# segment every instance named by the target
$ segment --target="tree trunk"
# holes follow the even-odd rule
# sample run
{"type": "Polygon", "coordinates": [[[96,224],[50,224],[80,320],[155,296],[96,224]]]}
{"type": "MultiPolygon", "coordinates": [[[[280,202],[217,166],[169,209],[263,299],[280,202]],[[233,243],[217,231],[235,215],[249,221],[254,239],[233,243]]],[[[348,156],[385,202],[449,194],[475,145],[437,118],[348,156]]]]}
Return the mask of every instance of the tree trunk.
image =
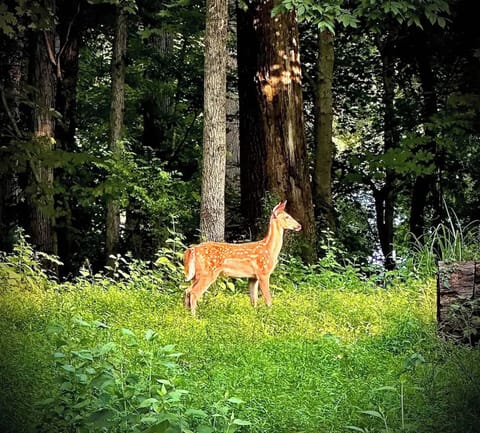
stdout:
{"type": "MultiPolygon", "coordinates": [[[[394,239],[394,201],[395,175],[394,170],[390,167],[386,167],[383,187],[374,194],[377,215],[376,216],[377,226],[381,248],[384,256],[385,269],[391,270],[395,268],[393,241],[394,239]]],[[[384,38],[379,40],[379,47],[382,63],[382,76],[384,91],[383,95],[384,113],[384,149],[387,154],[389,150],[397,148],[399,144],[399,135],[398,131],[394,105],[395,81],[394,73],[393,44],[393,36],[389,34],[384,38]]]]}
{"type": "Polygon", "coordinates": [[[9,251],[12,247],[13,231],[18,224],[20,197],[19,173],[17,171],[17,160],[11,149],[17,140],[24,140],[25,118],[20,108],[21,92],[25,86],[27,78],[27,59],[25,53],[25,34],[19,34],[14,40],[0,34],[0,141],[2,145],[0,151],[0,158],[1,162],[0,169],[0,251],[9,251]]]}
{"type": "Polygon", "coordinates": [[[314,132],[315,154],[313,185],[313,199],[315,206],[315,213],[321,229],[327,228],[332,231],[336,232],[336,222],[332,194],[332,167],[334,147],[332,139],[333,105],[332,89],[334,58],[334,36],[329,30],[322,30],[318,36],[318,55],[316,69],[316,85],[314,101],[314,132]]]}
{"type": "Polygon", "coordinates": [[[469,344],[473,346],[478,344],[480,340],[480,262],[476,261],[462,261],[458,262],[438,262],[437,285],[437,320],[438,328],[442,336],[455,341],[469,344]]]}
{"type": "Polygon", "coordinates": [[[226,89],[227,43],[228,0],[207,0],[206,30],[205,41],[204,97],[204,141],[202,179],[202,191],[200,215],[200,229],[202,240],[223,241],[225,232],[225,178],[226,156],[226,89]]]}
{"type": "Polygon", "coordinates": [[[289,211],[304,226],[298,251],[305,260],[312,261],[315,256],[315,231],[311,188],[309,180],[304,133],[303,104],[298,39],[298,29],[295,14],[290,12],[271,17],[274,0],[267,0],[262,2],[256,1],[248,4],[246,10],[238,9],[238,32],[240,119],[242,206],[251,225],[256,223],[262,212],[261,206],[268,193],[277,199],[287,199],[289,211]]]}
{"type": "MultiPolygon", "coordinates": [[[[33,85],[36,89],[34,102],[33,119],[33,133],[36,145],[35,154],[30,162],[30,171],[28,191],[28,200],[30,208],[30,232],[32,242],[38,250],[51,254],[57,254],[57,243],[55,229],[55,212],[53,195],[54,187],[54,169],[48,162],[48,154],[54,150],[55,144],[55,123],[53,115],[57,86],[57,78],[56,69],[51,60],[49,53],[55,49],[55,35],[54,24],[52,28],[36,34],[35,47],[33,63],[33,85]]],[[[47,9],[55,11],[55,2],[48,2],[47,9]]]]}
{"type": "MultiPolygon", "coordinates": [[[[65,4],[59,12],[59,30],[62,47],[62,53],[58,60],[59,64],[58,69],[61,74],[61,78],[58,83],[58,87],[56,99],[56,108],[62,117],[56,123],[55,133],[58,146],[66,152],[76,152],[75,136],[77,121],[77,103],[76,105],[80,46],[80,30],[77,21],[79,6],[74,2],[65,4]]],[[[75,224],[76,216],[73,211],[77,206],[75,197],[68,193],[57,195],[56,200],[60,208],[58,217],[56,222],[58,242],[58,253],[63,263],[61,270],[62,275],[70,275],[73,271],[72,263],[75,250],[75,224]]],[[[74,181],[67,170],[59,168],[54,175],[60,180],[62,185],[71,185],[74,181]]]]}
{"type": "Polygon", "coordinates": [[[237,36],[239,104],[240,172],[241,196],[241,209],[254,238],[260,236],[260,219],[262,215],[262,205],[267,191],[266,148],[266,139],[263,124],[260,120],[262,116],[261,109],[257,96],[257,88],[255,84],[257,69],[257,51],[263,48],[259,39],[260,35],[255,31],[254,22],[255,17],[254,4],[247,8],[237,7],[237,36]]]}
{"type": "MultiPolygon", "coordinates": [[[[422,88],[423,98],[422,114],[425,131],[425,135],[429,138],[428,142],[420,146],[417,150],[422,150],[432,155],[432,159],[430,163],[435,165],[435,171],[417,176],[413,187],[411,203],[410,223],[410,231],[414,240],[418,240],[422,243],[425,225],[425,218],[428,202],[428,198],[430,195],[433,210],[434,220],[439,221],[441,212],[441,201],[439,191],[439,186],[436,180],[436,172],[438,169],[438,161],[437,148],[434,131],[429,127],[429,123],[437,112],[437,97],[435,87],[436,80],[432,65],[432,59],[425,39],[426,36],[422,34],[417,41],[417,62],[419,75],[422,88]]],[[[426,171],[430,168],[425,167],[426,171]]]]}
{"type": "MultiPolygon", "coordinates": [[[[113,47],[111,71],[112,77],[112,95],[110,111],[110,131],[109,146],[113,160],[120,159],[123,153],[123,145],[121,141],[122,136],[124,113],[125,82],[126,66],[127,34],[127,18],[125,13],[119,5],[116,9],[115,31],[113,47]]],[[[120,206],[116,197],[107,197],[107,204],[106,233],[106,249],[107,265],[112,263],[110,256],[118,253],[120,245],[120,206]]]]}

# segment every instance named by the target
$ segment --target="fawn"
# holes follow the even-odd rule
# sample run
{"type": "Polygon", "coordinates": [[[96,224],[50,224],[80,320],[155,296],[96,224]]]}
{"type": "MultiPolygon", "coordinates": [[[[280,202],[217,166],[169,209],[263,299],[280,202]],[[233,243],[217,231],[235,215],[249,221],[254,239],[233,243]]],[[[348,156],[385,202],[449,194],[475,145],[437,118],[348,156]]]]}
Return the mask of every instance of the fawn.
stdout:
{"type": "Polygon", "coordinates": [[[248,278],[251,304],[256,307],[258,296],[258,288],[260,288],[262,295],[267,306],[271,306],[271,297],[269,287],[269,279],[277,264],[278,258],[283,242],[283,234],[284,230],[300,231],[302,227],[296,220],[285,211],[286,200],[275,206],[271,214],[268,232],[264,239],[259,241],[236,244],[221,242],[205,242],[187,249],[184,255],[184,269],[187,281],[192,280],[191,286],[185,291],[185,305],[195,315],[198,300],[220,274],[227,276],[248,278]]]}

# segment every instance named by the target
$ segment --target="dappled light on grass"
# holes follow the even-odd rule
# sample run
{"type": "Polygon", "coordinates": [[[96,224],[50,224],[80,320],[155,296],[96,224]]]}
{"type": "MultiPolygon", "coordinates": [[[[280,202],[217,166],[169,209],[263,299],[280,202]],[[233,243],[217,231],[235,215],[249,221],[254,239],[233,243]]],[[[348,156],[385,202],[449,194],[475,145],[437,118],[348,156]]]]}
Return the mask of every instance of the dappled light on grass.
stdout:
{"type": "Polygon", "coordinates": [[[392,279],[388,289],[378,287],[352,269],[344,274],[284,266],[275,276],[273,308],[268,308],[261,302],[257,308],[250,307],[246,282],[239,281],[232,290],[217,282],[203,298],[196,318],[183,305],[183,284],[166,278],[160,286],[154,275],[148,276],[145,272],[128,274],[117,280],[100,276],[85,276],[72,283],[58,284],[42,277],[40,281],[16,278],[11,285],[4,287],[0,299],[0,370],[5,387],[0,399],[2,431],[24,431],[25,417],[32,426],[40,421],[56,428],[66,421],[52,417],[58,405],[82,418],[86,426],[93,426],[94,422],[111,424],[121,420],[117,431],[132,431],[118,398],[132,405],[139,431],[145,431],[150,423],[161,422],[164,405],[172,423],[188,425],[192,432],[202,424],[210,432],[231,431],[263,433],[318,432],[342,432],[348,426],[365,431],[379,431],[387,425],[391,431],[440,432],[474,432],[474,415],[452,421],[449,410],[471,412],[471,402],[480,394],[471,381],[480,377],[478,352],[444,344],[435,334],[435,281],[392,279]],[[81,377],[76,395],[84,395],[83,402],[64,399],[59,383],[74,374],[71,364],[81,377]],[[112,374],[128,393],[117,388],[98,389],[100,370],[112,370],[112,374]],[[162,358],[151,357],[164,347],[179,356],[168,358],[176,368],[164,370],[162,358]],[[97,397],[106,393],[113,396],[105,408],[97,397]],[[159,379],[164,386],[165,394],[155,395],[159,379]],[[139,377],[138,385],[133,386],[129,377],[139,377]],[[82,405],[95,411],[96,416],[89,415],[82,405]],[[69,363],[63,362],[63,356],[71,357],[69,363]],[[45,418],[46,408],[51,418],[45,418]]]}

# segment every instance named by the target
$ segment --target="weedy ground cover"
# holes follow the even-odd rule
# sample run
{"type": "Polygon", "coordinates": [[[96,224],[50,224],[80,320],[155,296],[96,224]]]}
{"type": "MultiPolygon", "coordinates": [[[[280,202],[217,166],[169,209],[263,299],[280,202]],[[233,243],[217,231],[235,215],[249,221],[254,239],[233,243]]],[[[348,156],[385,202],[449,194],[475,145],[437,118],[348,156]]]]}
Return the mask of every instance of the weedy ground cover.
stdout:
{"type": "MultiPolygon", "coordinates": [[[[479,424],[480,360],[479,350],[446,344],[435,333],[435,294],[434,281],[392,276],[386,289],[352,268],[315,267],[306,269],[294,262],[280,266],[273,279],[274,308],[250,308],[245,281],[233,286],[220,282],[202,299],[196,319],[183,307],[183,287],[172,257],[163,256],[158,272],[149,271],[140,263],[132,264],[114,278],[85,274],[73,283],[55,283],[39,272],[34,261],[5,259],[0,271],[2,286],[0,297],[0,432],[74,431],[79,432],[272,432],[476,432],[479,424]]],[[[29,249],[21,253],[30,258],[29,249]]]]}

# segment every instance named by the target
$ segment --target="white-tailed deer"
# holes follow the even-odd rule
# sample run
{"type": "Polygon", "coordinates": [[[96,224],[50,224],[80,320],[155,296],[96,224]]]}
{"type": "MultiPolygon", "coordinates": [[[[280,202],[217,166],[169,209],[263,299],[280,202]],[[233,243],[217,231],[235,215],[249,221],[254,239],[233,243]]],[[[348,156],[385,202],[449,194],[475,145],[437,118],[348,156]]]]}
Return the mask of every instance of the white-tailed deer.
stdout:
{"type": "Polygon", "coordinates": [[[256,307],[259,287],[267,306],[271,306],[271,297],[269,287],[269,278],[277,264],[278,258],[283,242],[283,230],[301,230],[301,225],[285,211],[286,201],[276,205],[271,214],[268,232],[265,238],[259,241],[238,244],[215,242],[205,242],[187,249],[184,256],[184,269],[187,281],[192,280],[191,286],[185,291],[185,305],[195,314],[198,300],[220,274],[227,276],[248,278],[251,303],[256,307]]]}

